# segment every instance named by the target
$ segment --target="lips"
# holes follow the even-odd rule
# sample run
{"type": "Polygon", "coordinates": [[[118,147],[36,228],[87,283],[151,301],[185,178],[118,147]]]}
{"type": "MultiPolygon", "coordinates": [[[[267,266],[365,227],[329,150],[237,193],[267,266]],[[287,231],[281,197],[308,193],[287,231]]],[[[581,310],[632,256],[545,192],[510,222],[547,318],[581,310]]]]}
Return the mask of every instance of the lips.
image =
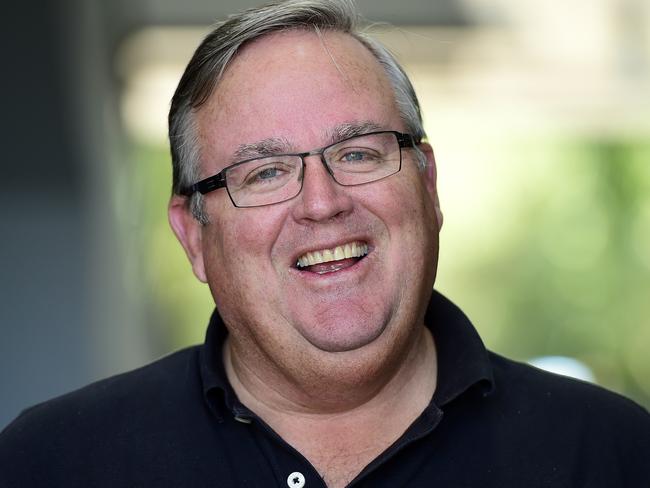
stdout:
{"type": "Polygon", "coordinates": [[[368,246],[366,242],[355,241],[331,248],[311,251],[300,256],[297,261],[296,266],[300,270],[316,272],[320,274],[339,270],[351,266],[368,253],[368,246]]]}

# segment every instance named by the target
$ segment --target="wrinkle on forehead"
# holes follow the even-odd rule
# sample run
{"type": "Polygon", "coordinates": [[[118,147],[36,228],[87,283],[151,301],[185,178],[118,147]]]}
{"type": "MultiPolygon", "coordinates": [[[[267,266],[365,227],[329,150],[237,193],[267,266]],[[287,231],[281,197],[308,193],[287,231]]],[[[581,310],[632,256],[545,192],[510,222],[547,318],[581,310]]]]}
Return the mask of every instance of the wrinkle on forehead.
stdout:
{"type": "MultiPolygon", "coordinates": [[[[272,156],[297,151],[297,147],[286,138],[282,137],[271,137],[250,143],[244,143],[240,144],[233,154],[231,163],[234,163],[254,158],[272,156]]],[[[334,144],[338,142],[355,136],[386,129],[380,125],[371,121],[363,121],[361,122],[348,122],[339,124],[332,128],[327,130],[324,136],[325,145],[334,144]]],[[[314,148],[308,150],[318,150],[321,148],[314,148]]]]}

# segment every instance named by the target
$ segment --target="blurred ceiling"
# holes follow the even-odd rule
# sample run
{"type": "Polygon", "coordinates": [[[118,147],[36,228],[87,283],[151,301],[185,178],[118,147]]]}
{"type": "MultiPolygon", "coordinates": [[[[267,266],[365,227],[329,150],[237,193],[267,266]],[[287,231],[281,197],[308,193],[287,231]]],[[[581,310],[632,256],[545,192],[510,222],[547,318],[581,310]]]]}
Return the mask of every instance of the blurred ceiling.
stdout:
{"type": "MultiPolygon", "coordinates": [[[[135,2],[128,0],[120,0],[113,3],[115,9],[119,9],[134,24],[149,24],[168,25],[172,24],[203,25],[244,9],[260,5],[260,0],[193,0],[189,2],[179,2],[175,0],[142,0],[135,2]]],[[[411,0],[407,3],[390,0],[357,0],[356,4],[364,16],[370,19],[387,20],[393,23],[405,25],[448,25],[459,26],[471,23],[470,15],[460,0],[411,0]]]]}

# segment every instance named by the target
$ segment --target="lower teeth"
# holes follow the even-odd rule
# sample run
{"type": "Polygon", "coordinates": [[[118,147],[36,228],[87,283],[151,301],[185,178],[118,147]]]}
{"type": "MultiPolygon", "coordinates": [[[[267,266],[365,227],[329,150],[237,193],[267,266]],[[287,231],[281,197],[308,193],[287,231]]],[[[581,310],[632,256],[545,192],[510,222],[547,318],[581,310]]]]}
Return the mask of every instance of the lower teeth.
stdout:
{"type": "Polygon", "coordinates": [[[340,264],[330,264],[327,269],[322,269],[318,271],[315,272],[318,274],[324,274],[337,271],[343,268],[340,264]]]}

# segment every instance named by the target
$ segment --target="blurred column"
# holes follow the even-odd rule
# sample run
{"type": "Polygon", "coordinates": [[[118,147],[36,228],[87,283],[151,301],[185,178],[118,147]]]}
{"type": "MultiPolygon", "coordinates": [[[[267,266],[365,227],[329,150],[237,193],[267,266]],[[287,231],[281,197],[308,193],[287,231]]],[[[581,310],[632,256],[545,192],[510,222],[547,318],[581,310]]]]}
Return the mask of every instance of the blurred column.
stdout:
{"type": "Polygon", "coordinates": [[[106,37],[106,2],[74,0],[31,3],[11,2],[5,9],[3,54],[2,191],[0,195],[2,217],[0,317],[0,428],[27,406],[65,392],[103,376],[130,368],[148,359],[139,325],[137,301],[130,298],[123,282],[125,264],[115,221],[116,201],[112,184],[121,152],[115,87],[112,81],[110,44],[106,37]]]}

